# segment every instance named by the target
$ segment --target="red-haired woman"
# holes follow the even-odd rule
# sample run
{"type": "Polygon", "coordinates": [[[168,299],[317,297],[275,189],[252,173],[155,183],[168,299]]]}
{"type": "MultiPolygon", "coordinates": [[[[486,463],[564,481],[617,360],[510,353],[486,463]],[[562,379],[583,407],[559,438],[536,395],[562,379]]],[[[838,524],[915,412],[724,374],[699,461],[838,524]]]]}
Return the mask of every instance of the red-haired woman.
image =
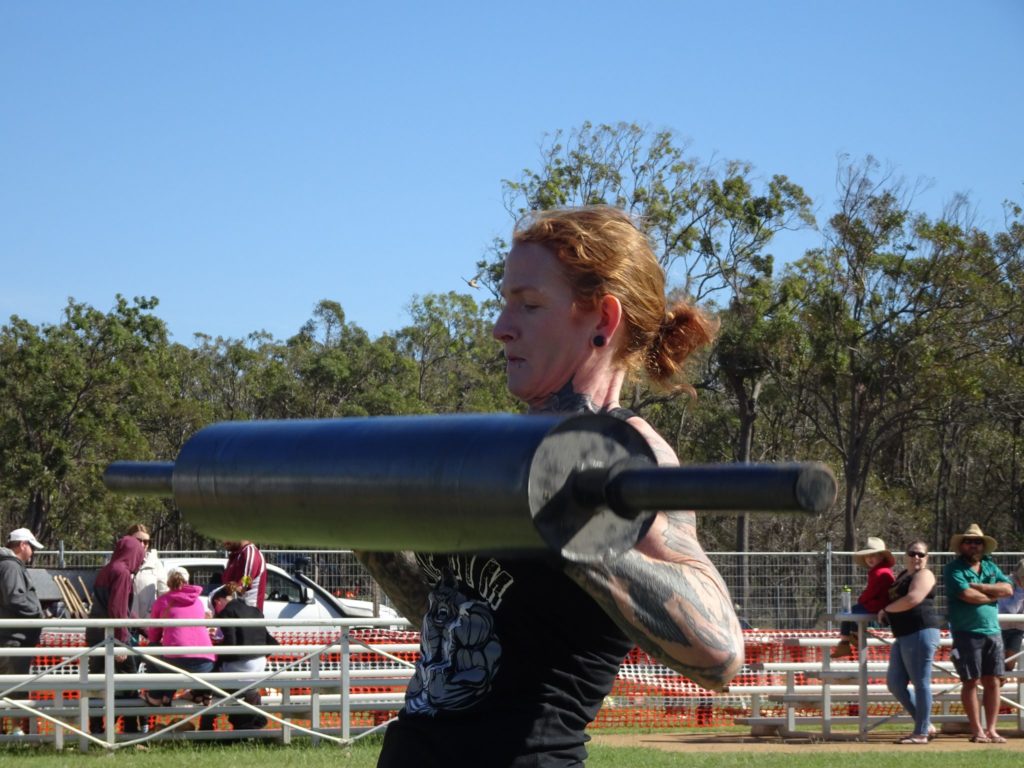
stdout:
{"type": "MultiPolygon", "coordinates": [[[[378,765],[578,766],[586,758],[585,729],[609,693],[624,656],[636,643],[707,688],[722,688],[743,663],[743,639],[728,591],[698,542],[694,514],[682,511],[661,511],[636,545],[622,556],[601,563],[575,564],[552,555],[396,553],[358,554],[406,617],[424,616],[420,658],[398,720],[389,726],[378,765]]],[[[526,218],[515,229],[501,288],[505,303],[492,333],[505,351],[508,389],[534,413],[572,414],[602,413],[626,422],[646,441],[660,465],[678,465],[674,450],[646,421],[620,404],[622,386],[636,374],[668,389],[682,388],[682,366],[693,351],[711,342],[716,327],[696,308],[681,302],[667,305],[665,275],[645,235],[626,213],[609,206],[542,212],[526,218]]]]}

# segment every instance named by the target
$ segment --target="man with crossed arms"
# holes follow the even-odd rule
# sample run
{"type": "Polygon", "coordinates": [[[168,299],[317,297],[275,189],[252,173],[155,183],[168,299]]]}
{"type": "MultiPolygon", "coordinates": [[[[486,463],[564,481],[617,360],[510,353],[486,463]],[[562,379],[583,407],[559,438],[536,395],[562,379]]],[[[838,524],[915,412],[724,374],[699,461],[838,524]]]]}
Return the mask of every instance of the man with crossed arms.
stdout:
{"type": "Polygon", "coordinates": [[[943,573],[954,648],[952,659],[962,683],[961,698],[972,732],[971,742],[1003,743],[1007,740],[996,732],[1000,694],[1000,678],[1004,673],[1004,652],[998,616],[997,600],[1012,594],[1012,583],[988,555],[997,547],[996,539],[985,535],[977,524],[971,524],[965,533],[952,536],[949,548],[959,556],[945,566],[943,573]],[[984,729],[981,723],[977,693],[979,680],[983,688],[984,729]]]}

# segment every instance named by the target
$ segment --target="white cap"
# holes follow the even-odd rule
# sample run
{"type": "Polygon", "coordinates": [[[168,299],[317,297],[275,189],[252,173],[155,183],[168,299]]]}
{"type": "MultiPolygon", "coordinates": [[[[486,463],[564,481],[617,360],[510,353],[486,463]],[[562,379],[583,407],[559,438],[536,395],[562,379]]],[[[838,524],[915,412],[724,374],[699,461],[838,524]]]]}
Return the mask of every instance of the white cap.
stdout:
{"type": "Polygon", "coordinates": [[[40,543],[29,529],[25,528],[19,528],[11,532],[7,539],[7,543],[13,543],[25,541],[29,542],[33,548],[39,550],[44,549],[44,545],[40,543]]]}
{"type": "Polygon", "coordinates": [[[182,579],[184,583],[189,583],[190,579],[189,573],[184,567],[180,566],[175,566],[170,569],[168,576],[176,572],[180,574],[182,579]]]}

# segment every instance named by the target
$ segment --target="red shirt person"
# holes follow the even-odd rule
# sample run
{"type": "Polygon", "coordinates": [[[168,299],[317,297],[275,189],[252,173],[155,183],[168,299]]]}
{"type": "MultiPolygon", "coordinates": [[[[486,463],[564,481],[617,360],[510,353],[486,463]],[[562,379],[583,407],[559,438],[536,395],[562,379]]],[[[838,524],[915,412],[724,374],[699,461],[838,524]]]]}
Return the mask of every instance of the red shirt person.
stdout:
{"type": "MultiPolygon", "coordinates": [[[[854,561],[859,565],[868,568],[867,584],[852,608],[852,613],[876,614],[890,602],[889,590],[896,580],[892,568],[896,560],[881,538],[867,537],[867,547],[854,553],[854,561]]],[[[857,623],[845,621],[840,625],[840,642],[832,651],[831,658],[842,658],[851,654],[854,641],[857,631],[857,623]]]]}
{"type": "Polygon", "coordinates": [[[241,596],[246,604],[256,608],[262,612],[263,608],[266,588],[266,566],[264,557],[255,544],[248,540],[223,542],[223,546],[229,554],[226,567],[222,575],[222,584],[233,583],[241,587],[241,596]]]}
{"type": "MultiPolygon", "coordinates": [[[[892,563],[887,560],[879,559],[873,566],[869,566],[867,585],[858,598],[857,603],[869,613],[877,613],[889,603],[889,590],[895,581],[895,577],[892,568],[892,563]]],[[[883,557],[879,555],[875,557],[883,557]]]]}

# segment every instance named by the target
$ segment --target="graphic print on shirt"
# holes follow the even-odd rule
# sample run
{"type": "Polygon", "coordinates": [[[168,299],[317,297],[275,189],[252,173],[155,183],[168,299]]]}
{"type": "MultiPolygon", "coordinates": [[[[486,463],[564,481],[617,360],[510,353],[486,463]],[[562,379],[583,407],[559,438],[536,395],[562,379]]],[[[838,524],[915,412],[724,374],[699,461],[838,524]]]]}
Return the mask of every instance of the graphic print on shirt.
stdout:
{"type": "Polygon", "coordinates": [[[500,663],[501,643],[495,632],[494,612],[514,579],[492,558],[482,559],[475,556],[416,555],[420,566],[433,586],[422,625],[420,658],[407,690],[406,709],[410,714],[435,714],[440,711],[456,711],[471,708],[489,692],[500,663]]]}

